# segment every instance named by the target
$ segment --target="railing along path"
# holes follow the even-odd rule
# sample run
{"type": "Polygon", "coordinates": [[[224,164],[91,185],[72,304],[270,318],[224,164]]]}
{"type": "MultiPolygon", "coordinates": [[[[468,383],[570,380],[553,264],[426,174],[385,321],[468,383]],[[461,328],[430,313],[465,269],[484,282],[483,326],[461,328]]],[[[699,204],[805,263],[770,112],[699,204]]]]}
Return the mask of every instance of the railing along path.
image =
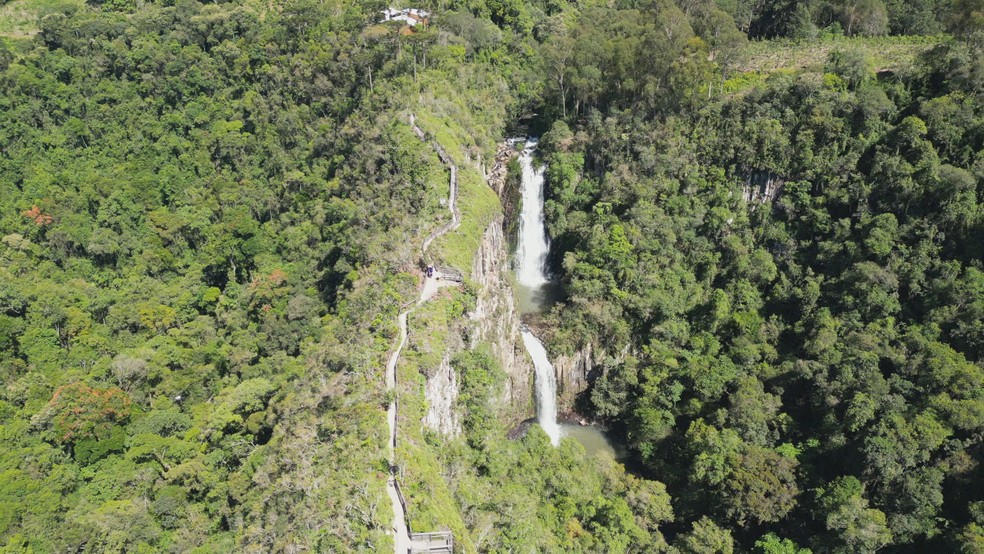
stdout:
{"type": "MultiPolygon", "coordinates": [[[[390,475],[387,481],[387,491],[393,505],[394,515],[393,529],[395,541],[395,552],[399,554],[448,553],[453,552],[453,536],[449,531],[420,533],[414,533],[411,529],[406,501],[399,482],[398,467],[395,462],[395,450],[397,442],[398,401],[395,393],[387,411],[387,418],[390,432],[388,443],[390,475]]],[[[460,214],[456,205],[458,185],[457,167],[441,145],[435,140],[431,140],[430,144],[444,165],[448,167],[450,175],[448,203],[451,214],[451,220],[445,223],[426,237],[422,244],[421,256],[427,261],[427,251],[434,240],[455,229],[460,225],[460,214]]],[[[407,321],[409,313],[417,306],[426,301],[434,289],[427,284],[431,277],[425,277],[420,296],[415,304],[399,314],[398,321],[400,336],[399,341],[386,366],[386,383],[388,391],[396,391],[396,368],[409,334],[407,321]]],[[[427,135],[417,126],[415,116],[410,114],[409,119],[412,130],[420,140],[427,142],[427,135]]],[[[458,281],[462,277],[458,274],[458,281]]]]}

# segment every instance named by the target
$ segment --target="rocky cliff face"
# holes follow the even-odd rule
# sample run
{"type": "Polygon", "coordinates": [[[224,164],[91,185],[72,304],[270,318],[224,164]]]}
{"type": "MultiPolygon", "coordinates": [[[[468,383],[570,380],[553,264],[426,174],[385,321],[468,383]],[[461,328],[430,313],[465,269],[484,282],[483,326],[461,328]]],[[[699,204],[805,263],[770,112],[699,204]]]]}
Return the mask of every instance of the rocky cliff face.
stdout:
{"type": "Polygon", "coordinates": [[[460,418],[456,406],[458,395],[458,378],[457,371],[451,366],[450,355],[446,353],[437,371],[426,380],[425,396],[428,406],[428,411],[424,420],[425,426],[446,436],[456,436],[461,433],[460,418]]]}
{"type": "Polygon", "coordinates": [[[491,343],[493,352],[507,376],[502,401],[502,414],[510,419],[520,420],[533,415],[532,397],[533,385],[533,369],[522,345],[519,331],[520,319],[508,274],[508,249],[503,231],[502,218],[501,215],[492,221],[486,229],[480,249],[474,259],[471,278],[480,286],[475,310],[470,314],[471,326],[470,339],[472,348],[480,341],[491,343]]]}
{"type": "Polygon", "coordinates": [[[522,345],[519,327],[520,319],[508,273],[508,248],[502,228],[502,216],[498,216],[486,227],[480,247],[473,259],[470,279],[477,287],[476,304],[465,320],[456,322],[440,366],[434,372],[428,372],[425,389],[428,410],[423,422],[426,427],[447,436],[455,436],[461,433],[460,414],[457,407],[460,377],[451,360],[456,353],[466,348],[474,348],[481,342],[489,342],[493,353],[506,375],[502,396],[499,400],[498,412],[503,419],[510,423],[515,423],[534,415],[533,398],[533,367],[522,345]]]}
{"type": "Polygon", "coordinates": [[[596,348],[589,342],[586,346],[569,355],[559,355],[553,360],[558,386],[558,407],[562,413],[571,414],[578,396],[589,388],[588,387],[610,367],[623,363],[631,353],[627,347],[613,354],[596,348]]]}
{"type": "Polygon", "coordinates": [[[552,361],[557,379],[558,406],[560,410],[566,411],[571,408],[578,394],[586,390],[591,381],[596,377],[593,372],[596,365],[593,354],[593,346],[589,343],[582,349],[571,355],[559,355],[552,361]]]}
{"type": "MultiPolygon", "coordinates": [[[[437,371],[428,374],[425,392],[428,408],[424,423],[428,428],[449,436],[461,433],[460,416],[457,409],[459,374],[450,361],[455,353],[465,348],[473,348],[481,342],[487,342],[507,377],[498,410],[501,418],[513,424],[536,414],[533,404],[533,367],[523,347],[519,330],[520,318],[509,276],[509,248],[504,231],[503,216],[499,214],[485,229],[479,249],[475,254],[469,278],[477,287],[476,304],[465,320],[455,324],[456,330],[437,371]],[[465,341],[457,340],[465,336],[465,341]]],[[[515,151],[503,144],[490,171],[483,171],[488,183],[502,198],[505,186],[506,164],[515,151]]]]}

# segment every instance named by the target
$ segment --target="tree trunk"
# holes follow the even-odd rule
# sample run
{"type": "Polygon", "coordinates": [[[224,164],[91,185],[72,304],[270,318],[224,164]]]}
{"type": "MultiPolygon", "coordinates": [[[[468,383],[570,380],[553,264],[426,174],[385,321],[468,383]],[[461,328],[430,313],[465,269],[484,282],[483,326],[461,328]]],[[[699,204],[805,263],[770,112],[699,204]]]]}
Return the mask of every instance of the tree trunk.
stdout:
{"type": "Polygon", "coordinates": [[[566,105],[566,90],[564,86],[564,80],[562,75],[558,80],[561,97],[562,105],[562,111],[563,117],[565,120],[567,116],[566,105]]]}

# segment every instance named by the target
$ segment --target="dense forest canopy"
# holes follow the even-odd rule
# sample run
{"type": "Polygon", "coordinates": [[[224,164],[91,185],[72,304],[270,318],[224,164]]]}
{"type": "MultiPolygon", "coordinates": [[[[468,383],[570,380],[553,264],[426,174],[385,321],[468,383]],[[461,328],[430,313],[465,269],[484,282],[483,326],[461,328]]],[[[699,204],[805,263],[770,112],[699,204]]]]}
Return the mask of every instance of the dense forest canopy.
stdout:
{"type": "MultiPolygon", "coordinates": [[[[299,541],[287,525],[266,536],[277,514],[310,509],[305,524],[347,519],[354,506],[379,493],[378,467],[360,461],[379,456],[383,436],[373,398],[371,349],[394,297],[409,284],[394,278],[411,257],[403,235],[417,235],[439,210],[437,183],[426,180],[427,152],[403,122],[395,94],[377,77],[374,96],[366,66],[385,74],[390,57],[385,41],[366,36],[370,14],[352,6],[294,2],[273,13],[244,5],[89,6],[44,17],[33,40],[8,43],[0,82],[2,266],[0,270],[0,369],[3,377],[0,530],[9,551],[132,551],[138,549],[230,551],[256,544],[266,550],[299,541]],[[327,375],[356,373],[350,402],[318,407],[333,392],[327,375]],[[345,435],[349,441],[311,442],[310,432],[345,435]],[[315,470],[323,481],[297,488],[315,470]]],[[[329,549],[373,542],[375,521],[336,526],[336,537],[304,539],[329,549]]]]}
{"type": "MultiPolygon", "coordinates": [[[[692,9],[663,5],[651,19],[631,9],[584,12],[555,37],[601,34],[608,42],[574,41],[571,66],[552,90],[566,121],[556,121],[544,139],[550,182],[549,223],[567,300],[550,317],[558,350],[601,344],[613,354],[582,406],[620,430],[648,475],[667,483],[679,525],[708,517],[742,546],[793,552],[760,543],[782,538],[819,551],[978,551],[981,543],[981,432],[984,427],[982,268],[984,157],[984,85],[980,33],[958,24],[954,31],[966,38],[929,49],[914,67],[877,73],[861,50],[836,51],[815,71],[777,74],[740,88],[720,57],[706,18],[718,8],[692,9]],[[668,61],[649,67],[642,53],[656,51],[668,61]]],[[[745,39],[740,33],[720,47],[726,52],[745,39]]],[[[768,27],[753,15],[749,30],[768,27]]],[[[938,24],[963,15],[939,13],[938,24]]]]}
{"type": "MultiPolygon", "coordinates": [[[[984,551],[984,6],[979,0],[679,1],[451,0],[418,4],[432,12],[431,24],[412,30],[378,21],[386,2],[161,2],[0,0],[0,123],[0,550],[7,552],[369,551],[390,549],[383,366],[401,306],[414,298],[420,240],[444,221],[445,166],[406,123],[411,111],[455,154],[491,156],[509,126],[541,127],[540,158],[548,164],[547,217],[563,299],[536,323],[554,355],[593,345],[606,354],[597,378],[575,407],[611,428],[629,448],[631,475],[611,459],[590,458],[571,440],[556,448],[535,428],[519,441],[505,439],[510,422],[495,412],[504,376],[486,344],[457,354],[463,434],[455,439],[409,429],[416,458],[405,467],[416,521],[451,528],[464,551],[803,552],[984,551]],[[757,71],[753,59],[779,56],[791,43],[823,55],[789,70],[757,71]]],[[[414,316],[424,322],[460,318],[474,300],[466,290],[414,316]]]]}

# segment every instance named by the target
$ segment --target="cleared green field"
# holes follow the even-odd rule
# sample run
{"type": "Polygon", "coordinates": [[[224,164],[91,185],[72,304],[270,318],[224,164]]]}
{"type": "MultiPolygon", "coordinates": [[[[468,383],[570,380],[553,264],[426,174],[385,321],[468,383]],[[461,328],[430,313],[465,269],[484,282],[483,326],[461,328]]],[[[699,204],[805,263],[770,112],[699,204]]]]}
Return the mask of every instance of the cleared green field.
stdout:
{"type": "Polygon", "coordinates": [[[876,71],[901,71],[912,67],[920,54],[946,40],[945,36],[894,36],[892,37],[838,37],[805,41],[779,40],[749,42],[743,61],[738,67],[741,72],[763,72],[767,73],[782,70],[798,70],[822,66],[832,51],[844,49],[861,49],[872,59],[876,71]]]}
{"type": "Polygon", "coordinates": [[[41,18],[47,15],[61,11],[70,6],[83,7],[85,2],[79,0],[14,0],[0,7],[0,36],[14,39],[29,38],[35,35],[39,31],[41,18]]]}

